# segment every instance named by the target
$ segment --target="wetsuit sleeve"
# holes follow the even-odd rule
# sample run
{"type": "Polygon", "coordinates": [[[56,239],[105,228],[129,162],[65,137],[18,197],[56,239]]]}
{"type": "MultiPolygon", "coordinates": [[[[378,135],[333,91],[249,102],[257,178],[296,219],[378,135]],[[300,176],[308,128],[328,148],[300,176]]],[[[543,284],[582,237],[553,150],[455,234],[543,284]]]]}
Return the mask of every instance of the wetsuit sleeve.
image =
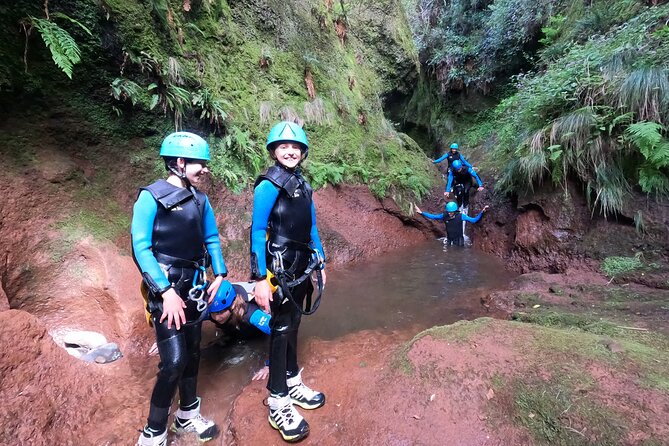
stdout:
{"type": "Polygon", "coordinates": [[[448,152],[447,152],[439,158],[433,161],[434,164],[437,164],[445,160],[448,156],[448,152]]]}
{"type": "Polygon", "coordinates": [[[311,211],[312,225],[310,235],[311,233],[311,244],[312,248],[316,249],[320,254],[321,258],[325,260],[325,256],[321,241],[318,232],[316,221],[316,215],[315,206],[312,201],[311,211]]]}
{"type": "Polygon", "coordinates": [[[469,169],[468,167],[468,172],[475,178],[477,182],[479,187],[481,187],[483,186],[483,182],[482,181],[479,177],[474,169],[470,167],[469,169]]]}
{"type": "Polygon", "coordinates": [[[473,166],[466,160],[464,156],[460,155],[460,159],[463,164],[464,165],[469,168],[473,168],[473,166]]]}
{"type": "Polygon", "coordinates": [[[260,309],[257,304],[253,301],[247,303],[247,308],[244,316],[243,317],[244,322],[255,327],[259,330],[268,335],[271,333],[270,326],[271,316],[260,309]]]}
{"type": "Polygon", "coordinates": [[[254,199],[251,232],[251,276],[253,280],[259,280],[266,277],[266,235],[268,227],[268,222],[271,211],[279,195],[279,189],[267,180],[262,180],[255,189],[254,194],[254,199]]]}
{"type": "Polygon", "coordinates": [[[203,220],[203,227],[204,241],[212,260],[212,269],[215,275],[227,276],[227,271],[222,254],[219,235],[213,210],[207,196],[204,207],[203,220]]]}
{"type": "Polygon", "coordinates": [[[148,191],[143,190],[139,195],[133,209],[133,216],[131,226],[131,233],[133,253],[135,259],[143,276],[148,275],[160,291],[171,287],[169,282],[159,265],[151,250],[152,244],[153,227],[157,211],[157,203],[148,191]]]}
{"type": "Polygon", "coordinates": [[[449,169],[448,172],[448,176],[447,183],[445,189],[446,192],[449,192],[451,188],[453,180],[453,173],[451,169],[449,169]]]}
{"type": "Polygon", "coordinates": [[[444,214],[443,213],[439,214],[433,214],[422,212],[424,213],[420,214],[427,218],[435,220],[440,220],[444,218],[444,214]]]}
{"type": "Polygon", "coordinates": [[[481,218],[483,214],[483,212],[481,212],[475,217],[469,217],[469,216],[465,214],[461,214],[462,219],[469,222],[473,223],[477,223],[481,218]]]}

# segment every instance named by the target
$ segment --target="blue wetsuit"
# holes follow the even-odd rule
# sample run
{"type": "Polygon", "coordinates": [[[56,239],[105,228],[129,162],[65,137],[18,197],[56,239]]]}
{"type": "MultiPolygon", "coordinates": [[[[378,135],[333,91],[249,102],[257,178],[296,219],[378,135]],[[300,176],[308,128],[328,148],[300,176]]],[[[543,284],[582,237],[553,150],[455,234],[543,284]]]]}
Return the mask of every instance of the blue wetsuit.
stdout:
{"type": "Polygon", "coordinates": [[[439,158],[433,161],[434,164],[437,164],[445,160],[448,160],[448,166],[450,170],[452,163],[456,160],[460,160],[467,168],[472,168],[472,166],[457,150],[454,154],[450,150],[439,158]]]}
{"type": "Polygon", "coordinates": [[[483,187],[483,183],[474,169],[470,167],[465,169],[464,167],[458,170],[449,169],[447,183],[445,188],[445,192],[450,192],[452,187],[456,190],[454,190],[456,196],[459,208],[460,206],[468,207],[469,201],[469,193],[471,186],[471,178],[474,177],[477,182],[479,187],[483,187]]]}
{"type": "Polygon", "coordinates": [[[188,189],[175,186],[164,180],[160,180],[142,189],[134,206],[131,229],[133,257],[143,277],[144,286],[148,289],[147,310],[150,314],[156,333],[157,345],[160,357],[159,370],[152,394],[147,426],[159,432],[165,431],[170,408],[178,386],[180,397],[180,406],[184,411],[197,406],[197,377],[199,368],[201,329],[201,312],[197,308],[197,303],[188,299],[188,292],[201,278],[207,251],[211,257],[213,274],[226,276],[227,272],[221,251],[217,227],[212,208],[206,195],[194,188],[188,189]],[[162,294],[172,287],[186,304],[184,312],[189,323],[177,330],[175,324],[167,328],[167,319],[161,323],[162,307],[162,294]],[[196,271],[200,279],[196,281],[196,271]]]}
{"type": "MultiPolygon", "coordinates": [[[[303,276],[316,249],[324,259],[322,246],[318,232],[311,188],[297,170],[289,170],[278,163],[256,180],[251,231],[251,275],[253,280],[259,280],[266,277],[266,269],[276,273],[272,261],[277,256],[281,259],[285,273],[294,279],[303,276]]],[[[272,312],[269,356],[270,360],[270,373],[267,387],[273,395],[284,396],[288,394],[287,378],[296,377],[300,370],[297,361],[297,335],[302,315],[299,309],[286,299],[280,298],[276,292],[271,303],[272,312]]],[[[313,292],[312,281],[308,279],[288,289],[296,304],[301,307],[306,297],[313,292]]]]}
{"type": "Polygon", "coordinates": [[[456,212],[448,213],[432,214],[423,212],[422,215],[427,218],[435,220],[443,220],[446,226],[447,238],[447,243],[452,245],[463,246],[464,244],[464,239],[463,220],[472,223],[477,223],[481,218],[484,212],[480,212],[476,217],[471,217],[458,211],[456,212]]]}

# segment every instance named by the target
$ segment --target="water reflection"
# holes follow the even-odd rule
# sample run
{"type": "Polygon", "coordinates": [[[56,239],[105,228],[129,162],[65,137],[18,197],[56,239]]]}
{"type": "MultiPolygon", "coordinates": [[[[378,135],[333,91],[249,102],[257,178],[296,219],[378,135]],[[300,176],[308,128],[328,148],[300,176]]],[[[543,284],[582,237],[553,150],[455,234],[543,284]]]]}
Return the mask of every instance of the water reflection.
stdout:
{"type": "MultiPolygon", "coordinates": [[[[334,339],[355,331],[370,329],[392,330],[413,329],[417,331],[439,324],[445,324],[482,315],[479,298],[490,290],[505,286],[514,276],[505,270],[502,262],[497,258],[469,248],[450,247],[445,250],[440,242],[436,240],[422,245],[380,256],[328,272],[328,282],[321,306],[316,314],[304,317],[300,330],[300,340],[316,337],[324,339],[334,339]]],[[[262,337],[244,341],[235,341],[224,346],[217,342],[213,325],[205,322],[204,343],[210,346],[203,348],[199,385],[206,397],[215,399],[224,417],[235,397],[265,360],[267,341],[262,337]]]]}

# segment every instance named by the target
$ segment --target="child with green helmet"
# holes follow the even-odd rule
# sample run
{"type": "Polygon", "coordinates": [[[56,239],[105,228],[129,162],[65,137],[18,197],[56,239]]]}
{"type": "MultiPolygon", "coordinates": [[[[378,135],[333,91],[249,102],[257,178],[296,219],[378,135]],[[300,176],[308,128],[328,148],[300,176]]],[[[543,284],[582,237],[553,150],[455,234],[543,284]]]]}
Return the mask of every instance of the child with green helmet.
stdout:
{"type": "Polygon", "coordinates": [[[200,399],[197,395],[197,382],[200,354],[201,324],[207,313],[207,305],[213,300],[227,273],[220,246],[219,236],[213,211],[207,196],[196,188],[208,171],[206,164],[210,157],[208,143],[198,135],[186,132],[175,132],[166,137],[161,145],[160,154],[164,159],[168,177],[141,188],[134,206],[131,230],[133,257],[142,275],[146,299],[146,308],[155,331],[160,360],[159,369],[151,398],[147,422],[138,439],[136,446],[166,446],[168,415],[178,387],[179,393],[179,405],[171,430],[179,434],[195,433],[200,441],[209,441],[220,432],[215,423],[200,414],[200,399]],[[206,272],[210,262],[215,277],[213,281],[207,281],[206,272]]]}
{"type": "Polygon", "coordinates": [[[251,277],[256,281],[255,298],[258,305],[267,312],[271,310],[268,389],[270,393],[268,400],[270,425],[279,431],[284,441],[297,442],[309,434],[309,425],[293,405],[297,405],[304,409],[317,409],[325,403],[325,394],[308,388],[303,382],[297,360],[297,341],[299,325],[303,314],[310,314],[317,308],[325,281],[323,249],[316,224],[316,215],[312,197],[312,190],[299,171],[300,162],[307,157],[309,146],[306,134],[301,127],[292,122],[282,122],[275,125],[269,133],[266,146],[275,164],[255,181],[254,203],[251,232],[251,277]],[[318,296],[312,306],[311,301],[314,285],[311,281],[314,274],[318,287],[318,296]],[[268,275],[277,287],[273,290],[268,279],[268,275]]]}

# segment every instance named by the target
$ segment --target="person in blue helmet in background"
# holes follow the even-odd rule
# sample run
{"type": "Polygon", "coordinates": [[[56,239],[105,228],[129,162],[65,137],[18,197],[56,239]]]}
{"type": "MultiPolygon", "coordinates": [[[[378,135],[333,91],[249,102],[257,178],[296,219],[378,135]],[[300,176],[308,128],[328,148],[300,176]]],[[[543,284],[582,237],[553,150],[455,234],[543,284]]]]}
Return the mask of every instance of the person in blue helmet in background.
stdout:
{"type": "Polygon", "coordinates": [[[460,212],[456,203],[451,201],[446,204],[444,213],[436,214],[425,213],[417,206],[415,206],[416,212],[427,218],[435,220],[441,220],[445,223],[447,236],[445,244],[459,246],[464,246],[465,242],[464,235],[464,227],[463,220],[472,223],[476,223],[480,220],[482,216],[487,210],[489,206],[485,206],[481,212],[475,217],[470,217],[467,215],[460,212]]]}
{"type": "Polygon", "coordinates": [[[446,185],[444,194],[446,198],[450,198],[450,193],[455,193],[458,206],[462,210],[463,208],[467,209],[469,204],[469,195],[472,181],[472,177],[477,181],[478,187],[477,191],[482,191],[484,188],[483,183],[474,169],[470,167],[466,167],[460,160],[454,160],[448,174],[447,184],[446,185]]]}
{"type": "Polygon", "coordinates": [[[439,158],[433,161],[434,164],[438,164],[446,159],[448,162],[448,168],[450,169],[454,161],[457,160],[461,161],[463,165],[467,166],[469,168],[474,168],[464,157],[464,156],[459,153],[459,145],[456,143],[451,143],[450,150],[443,155],[439,158]]]}
{"type": "Polygon", "coordinates": [[[311,188],[300,173],[300,163],[307,157],[309,146],[306,134],[301,127],[292,122],[283,121],[275,125],[269,132],[266,147],[275,164],[256,180],[251,231],[251,278],[256,281],[255,298],[260,308],[272,314],[269,355],[269,377],[267,387],[270,393],[268,400],[270,425],[279,432],[284,440],[290,442],[298,441],[309,435],[309,425],[293,405],[298,405],[304,409],[317,409],[325,403],[325,394],[308,388],[303,382],[297,360],[297,337],[302,314],[312,314],[318,306],[326,277],[324,269],[324,254],[316,223],[316,217],[311,188]],[[312,304],[312,294],[314,290],[312,275],[316,276],[318,295],[312,304]]]}
{"type": "Polygon", "coordinates": [[[227,273],[220,246],[219,236],[213,211],[207,196],[196,188],[208,171],[207,162],[210,158],[208,143],[198,135],[186,132],[175,132],[166,137],[161,146],[160,155],[164,160],[169,177],[142,188],[134,205],[131,229],[133,257],[142,275],[146,308],[155,331],[160,360],[159,369],[151,397],[148,420],[138,439],[137,446],[165,446],[167,442],[167,426],[169,411],[178,387],[179,403],[171,430],[179,434],[195,433],[200,441],[209,441],[220,432],[215,423],[200,414],[200,399],[197,395],[197,380],[200,356],[201,322],[206,314],[207,306],[217,293],[227,273]],[[205,276],[209,258],[215,278],[210,283],[205,276]]]}

